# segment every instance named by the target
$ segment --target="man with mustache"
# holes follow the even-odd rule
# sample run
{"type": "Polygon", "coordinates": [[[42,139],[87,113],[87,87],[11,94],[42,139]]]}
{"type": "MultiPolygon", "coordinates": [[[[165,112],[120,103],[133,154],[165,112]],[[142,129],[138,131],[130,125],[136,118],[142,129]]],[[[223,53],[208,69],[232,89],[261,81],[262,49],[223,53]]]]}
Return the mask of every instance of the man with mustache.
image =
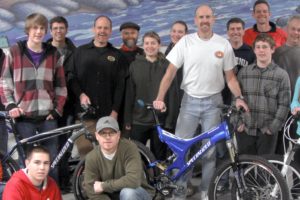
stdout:
{"type": "Polygon", "coordinates": [[[256,22],[252,28],[248,28],[245,32],[245,34],[243,38],[244,42],[250,46],[252,46],[254,41],[256,37],[259,33],[266,33],[270,35],[274,40],[275,42],[276,48],[281,46],[286,43],[287,35],[284,30],[276,26],[276,24],[270,21],[271,12],[270,11],[270,7],[269,3],[265,0],[258,0],[254,3],[253,8],[253,10],[252,15],[256,22]]]}
{"type": "Polygon", "coordinates": [[[123,43],[120,49],[121,51],[125,56],[126,57],[129,64],[135,60],[135,56],[138,55],[142,55],[143,53],[143,49],[137,46],[137,42],[139,34],[140,26],[133,22],[125,22],[120,26],[120,30],[123,43]]]}
{"type": "MultiPolygon", "coordinates": [[[[144,52],[142,48],[138,47],[137,44],[139,34],[140,26],[137,24],[133,22],[126,22],[122,24],[121,23],[120,30],[123,43],[120,48],[120,50],[126,58],[126,59],[128,63],[128,67],[135,59],[137,54],[138,55],[143,55],[144,52]]],[[[129,138],[130,131],[125,128],[123,124],[124,118],[124,101],[123,101],[121,106],[121,110],[119,112],[119,116],[118,121],[123,131],[122,132],[122,136],[128,138],[129,138]]]]}
{"type": "MultiPolygon", "coordinates": [[[[164,98],[168,89],[178,70],[184,63],[183,78],[181,86],[184,91],[184,95],[181,104],[180,112],[177,121],[175,135],[184,138],[190,138],[199,134],[195,131],[201,122],[202,132],[207,131],[212,128],[220,122],[220,115],[221,111],[218,105],[223,104],[221,92],[224,87],[224,73],[228,85],[236,100],[236,107],[243,107],[247,112],[248,108],[244,100],[238,82],[234,73],[233,69],[236,64],[234,53],[230,44],[226,39],[213,32],[212,28],[215,21],[215,17],[212,8],[207,5],[202,5],[196,8],[194,22],[198,29],[196,33],[189,34],[182,37],[180,41],[176,44],[167,57],[170,63],[166,72],[160,84],[160,88],[156,99],[153,103],[155,108],[161,110],[165,110],[164,98]]],[[[202,179],[200,188],[202,200],[207,199],[207,192],[211,177],[215,171],[216,163],[216,148],[213,147],[205,154],[202,160],[202,179]]],[[[181,193],[177,192],[173,195],[175,199],[185,199],[185,192],[181,193]]],[[[181,181],[183,186],[186,188],[186,180],[190,178],[189,173],[181,181]]],[[[206,143],[208,140],[204,140],[206,143]]]]}
{"type": "MultiPolygon", "coordinates": [[[[81,106],[87,106],[92,105],[95,109],[95,114],[89,116],[86,121],[86,124],[91,127],[90,132],[95,132],[96,119],[105,116],[110,116],[118,120],[118,115],[124,95],[125,78],[128,68],[126,59],[119,50],[112,46],[112,44],[108,42],[112,32],[112,22],[109,17],[102,15],[95,18],[92,30],[94,34],[94,39],[89,43],[81,46],[76,49],[74,56],[74,65],[69,77],[72,90],[79,99],[81,106]]],[[[82,137],[77,145],[80,155],[84,155],[92,149],[91,143],[83,137],[82,137]]]]}

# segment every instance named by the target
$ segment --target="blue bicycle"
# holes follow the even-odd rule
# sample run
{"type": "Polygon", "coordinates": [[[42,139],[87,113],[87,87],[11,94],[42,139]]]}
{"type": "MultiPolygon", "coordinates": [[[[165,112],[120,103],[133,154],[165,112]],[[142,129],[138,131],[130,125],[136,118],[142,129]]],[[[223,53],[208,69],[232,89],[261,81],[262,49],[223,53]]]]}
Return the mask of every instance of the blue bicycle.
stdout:
{"type": "MultiPolygon", "coordinates": [[[[226,145],[228,149],[230,159],[221,164],[216,171],[210,183],[208,194],[209,200],[224,199],[237,199],[252,200],[273,199],[284,200],[289,198],[288,188],[279,170],[266,160],[260,157],[251,155],[239,155],[235,141],[234,132],[230,130],[227,121],[233,113],[239,113],[239,111],[232,107],[226,106],[222,115],[223,120],[218,126],[191,139],[182,139],[162,129],[155,110],[151,103],[144,106],[152,111],[155,121],[160,140],[168,145],[173,154],[163,161],[153,161],[154,157],[147,147],[139,143],[138,146],[145,167],[145,175],[151,184],[156,188],[158,196],[168,196],[174,192],[181,192],[184,188],[176,184],[176,181],[190,170],[191,170],[198,160],[212,147],[222,140],[226,140],[226,145]],[[205,139],[209,140],[193,155],[189,156],[191,147],[205,139]],[[224,179],[228,188],[224,192],[220,192],[216,189],[222,184],[224,184],[224,179]]],[[[74,183],[79,191],[83,191],[82,182],[84,174],[84,160],[82,160],[75,172],[74,183]]],[[[76,198],[79,199],[85,199],[84,195],[76,198]]],[[[143,102],[138,103],[143,104],[143,102]]]]}

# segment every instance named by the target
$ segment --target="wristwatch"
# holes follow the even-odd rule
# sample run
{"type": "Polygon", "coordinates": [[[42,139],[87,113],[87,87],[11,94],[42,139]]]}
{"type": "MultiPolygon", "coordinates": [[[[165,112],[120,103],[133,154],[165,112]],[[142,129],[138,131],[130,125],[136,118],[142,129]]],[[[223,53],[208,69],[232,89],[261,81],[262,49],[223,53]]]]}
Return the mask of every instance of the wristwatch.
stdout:
{"type": "Polygon", "coordinates": [[[244,96],[240,95],[238,96],[237,97],[236,95],[235,100],[237,99],[244,100],[245,99],[244,96]]]}

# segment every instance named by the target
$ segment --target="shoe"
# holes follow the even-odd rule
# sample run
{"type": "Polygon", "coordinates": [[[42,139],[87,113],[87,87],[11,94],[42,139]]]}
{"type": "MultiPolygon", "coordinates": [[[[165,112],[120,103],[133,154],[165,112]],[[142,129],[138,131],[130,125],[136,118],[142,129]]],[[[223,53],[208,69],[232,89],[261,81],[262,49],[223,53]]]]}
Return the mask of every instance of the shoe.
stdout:
{"type": "Polygon", "coordinates": [[[216,189],[218,193],[224,192],[225,190],[225,186],[221,185],[217,186],[217,189],[216,189]]]}
{"type": "Polygon", "coordinates": [[[218,185],[216,191],[217,189],[217,193],[221,193],[228,189],[228,184],[224,184],[226,185],[218,185]]]}
{"type": "Polygon", "coordinates": [[[186,196],[189,197],[193,196],[195,193],[195,191],[192,185],[188,185],[186,192],[186,196]]]}
{"type": "Polygon", "coordinates": [[[208,200],[207,192],[205,191],[201,191],[201,200],[208,200]]]}

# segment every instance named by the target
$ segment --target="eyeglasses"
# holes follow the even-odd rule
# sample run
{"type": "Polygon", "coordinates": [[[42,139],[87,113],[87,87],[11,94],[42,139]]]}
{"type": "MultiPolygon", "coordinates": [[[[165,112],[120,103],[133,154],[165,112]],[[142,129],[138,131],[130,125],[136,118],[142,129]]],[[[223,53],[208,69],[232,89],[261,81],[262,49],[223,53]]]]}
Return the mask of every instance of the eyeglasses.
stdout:
{"type": "Polygon", "coordinates": [[[67,29],[64,27],[52,27],[53,32],[54,31],[56,31],[60,30],[61,31],[67,29]]]}
{"type": "Polygon", "coordinates": [[[102,131],[98,132],[99,136],[104,137],[105,137],[105,138],[109,136],[110,137],[112,137],[116,135],[118,133],[115,131],[102,131]]]}

